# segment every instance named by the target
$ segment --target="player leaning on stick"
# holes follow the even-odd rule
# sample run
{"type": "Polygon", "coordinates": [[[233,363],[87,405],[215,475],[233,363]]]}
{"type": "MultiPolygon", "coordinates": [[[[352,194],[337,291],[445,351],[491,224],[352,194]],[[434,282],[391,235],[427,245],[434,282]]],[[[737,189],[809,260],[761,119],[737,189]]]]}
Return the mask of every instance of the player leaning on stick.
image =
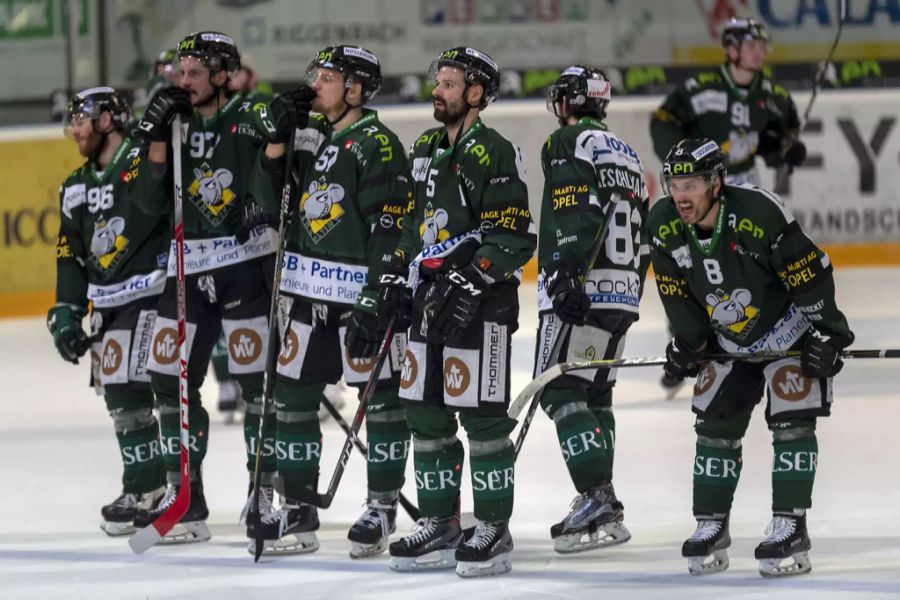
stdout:
{"type": "Polygon", "coordinates": [[[662,178],[669,194],[653,205],[648,224],[657,288],[676,336],[666,349],[665,373],[675,377],[696,376],[693,404],[697,440],[694,464],[693,511],[698,523],[696,532],[683,544],[682,555],[689,558],[689,571],[696,575],[720,571],[728,568],[729,516],[742,465],[741,444],[753,409],[768,388],[765,416],[773,437],[772,492],[773,519],[755,553],[765,577],[809,572],[806,511],[810,506],[818,455],[815,429],[818,417],[829,416],[832,397],[832,378],[843,367],[838,353],[855,339],[835,301],[835,289],[829,257],[810,240],[778,196],[757,187],[724,185],[725,160],[717,145],[709,139],[682,140],[667,154],[662,178]],[[800,357],[766,361],[701,362],[703,352],[755,352],[800,350],[800,357]]]}
{"type": "MultiPolygon", "coordinates": [[[[602,71],[581,66],[568,67],[549,89],[547,103],[561,125],[542,146],[541,161],[545,179],[541,210],[539,245],[539,310],[541,319],[536,347],[536,375],[545,370],[562,323],[571,326],[559,354],[561,362],[621,358],[628,328],[638,317],[638,307],[650,255],[644,230],[649,205],[640,160],[631,147],[609,131],[603,122],[610,99],[610,84],[602,71]],[[614,211],[600,254],[588,273],[584,274],[606,211],[614,211]]],[[[629,541],[630,534],[623,524],[623,508],[617,499],[612,485],[615,427],[611,401],[616,371],[602,369],[561,377],[548,386],[541,397],[541,406],[555,424],[564,459],[578,494],[566,519],[550,528],[557,552],[575,552],[629,541]]]]}
{"type": "Polygon", "coordinates": [[[463,578],[509,571],[512,542],[508,527],[513,505],[514,449],[508,436],[516,424],[508,416],[511,334],[518,328],[517,271],[532,256],[536,237],[528,206],[523,157],[518,148],[481,121],[480,114],[497,95],[500,71],[490,56],[472,48],[460,47],[443,52],[432,64],[428,76],[436,85],[432,94],[435,119],[444,126],[425,131],[412,146],[410,158],[414,183],[415,210],[405,215],[402,241],[391,261],[379,291],[379,310],[383,316],[398,314],[408,318],[410,293],[413,309],[400,395],[405,400],[407,421],[412,431],[419,505],[422,515],[417,532],[390,545],[391,567],[399,571],[455,567],[463,578]],[[464,541],[459,523],[459,497],[465,449],[456,435],[460,421],[468,433],[475,517],[478,521],[473,537],[464,541]]]}
{"type": "MultiPolygon", "coordinates": [[[[180,85],[161,89],[152,99],[137,129],[147,142],[134,182],[135,200],[149,214],[169,214],[173,209],[169,144],[172,119],[180,113],[186,123],[182,159],[184,210],[188,370],[191,479],[191,505],[179,526],[166,537],[171,542],[201,541],[210,537],[205,522],[208,514],[201,477],[201,466],[208,444],[209,416],[201,402],[200,390],[220,328],[224,329],[229,351],[229,370],[240,385],[247,406],[244,421],[248,468],[252,473],[262,403],[261,398],[275,235],[249,189],[250,176],[264,138],[257,128],[251,103],[227,88],[229,74],[240,66],[239,51],[230,37],[216,32],[198,32],[185,37],[177,47],[180,64],[180,85]]],[[[160,412],[161,430],[169,489],[158,510],[137,516],[144,526],[151,524],[175,499],[179,480],[179,407],[175,261],[174,252],[169,259],[168,277],[155,328],[150,365],[153,389],[160,412]]],[[[271,438],[265,444],[262,485],[269,510],[275,461],[271,438]]]]}
{"type": "Polygon", "coordinates": [[[56,305],[49,311],[47,324],[62,358],[74,363],[90,348],[93,366],[91,383],[98,394],[102,394],[113,422],[123,464],[122,495],[102,509],[102,528],[109,536],[134,533],[133,520],[139,509],[153,509],[163,494],[165,480],[157,421],[153,414],[153,397],[147,365],[157,305],[165,283],[165,267],[171,227],[166,217],[149,218],[125,198],[124,189],[133,176],[139,148],[123,133],[130,116],[128,106],[116,91],[106,86],[81,91],[69,103],[66,118],[66,134],[76,142],[80,154],[88,160],[68,177],[60,188],[60,231],[57,249],[57,278],[56,305]],[[85,335],[81,323],[91,302],[90,339],[85,335]]]}
{"type": "MultiPolygon", "coordinates": [[[[326,384],[338,382],[342,375],[349,385],[360,388],[368,381],[383,335],[375,309],[377,285],[383,261],[399,243],[401,219],[412,191],[405,151],[394,133],[380,122],[377,111],[364,107],[379,91],[382,81],[381,66],[375,54],[356,46],[340,45],[323,48],[307,67],[305,84],[271,102],[268,126],[276,139],[266,146],[258,183],[280,189],[284,181],[285,143],[296,143],[292,172],[295,185],[289,208],[289,226],[281,282],[280,308],[285,317],[274,395],[277,417],[278,472],[284,483],[284,503],[280,510],[262,518],[266,554],[302,553],[316,551],[319,522],[316,508],[298,501],[300,490],[317,487],[322,437],[318,413],[326,384]],[[310,102],[319,115],[310,120],[296,104],[310,102]]],[[[366,411],[368,496],[366,510],[350,531],[351,557],[359,558],[384,552],[395,522],[398,499],[403,482],[410,435],[398,396],[402,339],[398,334],[366,411]]]]}

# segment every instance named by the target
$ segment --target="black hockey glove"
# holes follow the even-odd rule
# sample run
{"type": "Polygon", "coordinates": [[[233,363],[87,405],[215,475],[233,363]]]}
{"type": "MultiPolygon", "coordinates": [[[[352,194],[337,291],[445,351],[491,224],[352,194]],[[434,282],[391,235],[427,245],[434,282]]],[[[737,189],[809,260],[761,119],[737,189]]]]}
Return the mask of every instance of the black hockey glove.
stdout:
{"type": "Polygon", "coordinates": [[[361,295],[355,307],[345,316],[347,329],[345,339],[345,344],[350,359],[367,359],[373,357],[377,352],[384,335],[379,326],[379,320],[375,313],[375,299],[369,295],[361,295]]]}
{"type": "Polygon", "coordinates": [[[470,264],[462,268],[452,270],[433,284],[426,294],[423,305],[423,329],[428,342],[442,344],[459,337],[472,322],[482,302],[487,286],[487,282],[483,273],[475,264],[470,264]]]}
{"type": "Polygon", "coordinates": [[[270,131],[270,141],[277,143],[286,143],[290,140],[293,133],[297,128],[303,129],[307,126],[312,103],[317,94],[312,88],[306,85],[302,85],[294,90],[282,94],[273,100],[269,105],[274,131],[270,131]]]}
{"type": "Polygon", "coordinates": [[[82,329],[81,321],[86,313],[82,308],[69,305],[56,305],[48,311],[47,326],[53,337],[54,345],[63,359],[74,364],[78,364],[78,359],[86,353],[90,346],[90,341],[82,329]]]}
{"type": "Polygon", "coordinates": [[[699,353],[689,349],[685,343],[676,337],[671,340],[666,348],[666,362],[664,366],[664,370],[665,374],[672,378],[679,379],[683,379],[687,377],[696,377],[699,371],[699,367],[697,363],[699,353]]]}
{"type": "Polygon", "coordinates": [[[152,98],[136,130],[141,137],[149,141],[163,142],[168,141],[171,135],[171,124],[176,114],[185,115],[190,115],[192,108],[189,91],[176,86],[171,86],[159,90],[152,98]]]}
{"type": "Polygon", "coordinates": [[[825,378],[832,377],[840,372],[843,366],[843,362],[840,358],[840,353],[843,348],[852,343],[852,339],[846,342],[833,336],[820,331],[814,327],[810,329],[801,351],[801,371],[810,378],[825,378]]]}
{"type": "Polygon", "coordinates": [[[577,326],[584,325],[587,319],[591,304],[589,299],[581,287],[577,285],[565,262],[561,260],[557,260],[543,270],[545,290],[553,305],[554,312],[562,322],[577,326]]]}
{"type": "Polygon", "coordinates": [[[807,154],[807,150],[805,144],[798,139],[795,139],[785,147],[782,153],[784,162],[791,167],[798,167],[805,161],[807,154]]]}
{"type": "Polygon", "coordinates": [[[412,291],[407,285],[409,270],[403,259],[396,255],[392,255],[391,263],[386,264],[378,282],[377,309],[377,315],[384,327],[391,316],[396,316],[395,325],[395,330],[399,332],[405,331],[410,327],[412,307],[412,291]]]}
{"type": "Polygon", "coordinates": [[[786,136],[776,129],[765,129],[760,135],[757,153],[762,156],[767,166],[771,168],[776,168],[786,165],[791,169],[802,164],[806,158],[807,152],[805,144],[800,140],[791,136],[786,136]]]}
{"type": "Polygon", "coordinates": [[[248,196],[243,199],[240,204],[240,224],[235,231],[234,235],[239,244],[243,245],[250,237],[252,231],[258,226],[271,223],[272,219],[254,199],[248,196]]]}

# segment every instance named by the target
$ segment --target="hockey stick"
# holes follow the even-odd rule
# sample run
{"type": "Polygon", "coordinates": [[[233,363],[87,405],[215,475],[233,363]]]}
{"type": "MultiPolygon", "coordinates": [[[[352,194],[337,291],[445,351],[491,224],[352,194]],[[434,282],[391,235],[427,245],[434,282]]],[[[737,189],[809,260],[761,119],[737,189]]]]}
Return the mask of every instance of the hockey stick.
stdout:
{"type": "MultiPolygon", "coordinates": [[[[613,217],[616,204],[622,199],[616,192],[610,195],[610,202],[607,206],[607,210],[595,236],[595,241],[584,269],[578,280],[579,288],[583,290],[584,283],[601,253],[605,237],[613,217]]],[[[516,458],[521,450],[524,440],[533,420],[543,394],[543,388],[539,388],[534,396],[519,430],[514,447],[516,458]]],[[[554,365],[558,362],[564,341],[571,329],[571,325],[567,323],[562,323],[549,355],[546,365],[554,365]]],[[[508,414],[513,418],[517,418],[524,401],[519,404],[519,408],[513,417],[511,404],[508,414]]]]}
{"type": "MultiPolygon", "coordinates": [[[[811,110],[824,81],[829,65],[831,62],[838,46],[847,14],[847,0],[839,0],[839,16],[838,27],[834,39],[824,62],[819,69],[816,77],[809,101],[803,115],[803,119],[798,136],[802,134],[809,122],[809,117],[811,110]]],[[[787,165],[781,168],[773,191],[778,194],[791,170],[787,165]]]]}
{"type": "MultiPolygon", "coordinates": [[[[339,425],[348,436],[352,436],[353,443],[356,447],[363,455],[367,455],[367,445],[358,436],[352,434],[350,426],[339,412],[330,401],[327,397],[323,397],[322,402],[325,407],[339,425]]],[[[410,501],[401,492],[399,496],[399,502],[412,520],[417,521],[421,516],[418,508],[410,501]]]]}
{"type": "Polygon", "coordinates": [[[179,378],[180,434],[180,486],[174,501],[151,525],[139,530],[129,540],[130,547],[137,554],[141,554],[161,540],[184,516],[190,506],[190,472],[188,400],[187,366],[185,281],[184,264],[184,233],[182,183],[182,164],[181,160],[182,138],[181,116],[176,115],[172,124],[171,141],[172,149],[174,210],[174,229],[176,264],[176,285],[178,332],[179,378]]]}
{"type": "Polygon", "coordinates": [[[281,197],[279,226],[277,234],[278,246],[274,269],[268,327],[268,332],[261,412],[257,437],[252,490],[247,517],[248,525],[252,527],[254,532],[254,562],[258,562],[264,549],[264,541],[259,502],[259,495],[262,473],[261,469],[265,417],[273,401],[273,395],[276,376],[276,363],[279,350],[279,331],[278,306],[285,240],[286,221],[288,220],[291,186],[291,175],[295,145],[293,135],[287,146],[285,157],[285,170],[281,197]]]}
{"type": "Polygon", "coordinates": [[[376,357],[374,366],[364,389],[359,398],[359,405],[349,428],[347,437],[341,451],[339,459],[325,493],[320,494],[314,489],[303,489],[298,492],[298,499],[303,502],[321,508],[326,509],[330,507],[354,445],[358,446],[364,446],[357,436],[366,413],[367,405],[376,388],[380,372],[391,347],[394,335],[394,329],[397,315],[393,315],[389,320],[380,349],[376,357]]]}
{"type": "MultiPolygon", "coordinates": [[[[666,362],[666,357],[645,357],[643,358],[629,358],[561,363],[557,364],[543,372],[526,386],[510,404],[508,415],[512,418],[516,418],[528,400],[541,392],[546,385],[560,376],[574,371],[603,368],[617,368],[655,366],[663,366],[666,362]]],[[[753,361],[774,360],[801,356],[801,351],[768,352],[752,354],[736,353],[727,353],[707,355],[700,358],[703,362],[715,360],[740,360],[753,361]]],[[[841,351],[840,357],[846,359],[867,359],[900,358],[900,349],[868,349],[841,351]]]]}

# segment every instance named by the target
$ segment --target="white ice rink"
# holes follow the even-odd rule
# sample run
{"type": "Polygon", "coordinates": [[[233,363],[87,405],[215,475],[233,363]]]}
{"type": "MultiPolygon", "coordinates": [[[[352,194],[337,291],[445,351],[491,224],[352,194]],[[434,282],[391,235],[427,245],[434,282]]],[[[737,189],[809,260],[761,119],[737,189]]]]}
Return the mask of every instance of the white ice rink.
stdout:
{"type": "MultiPolygon", "coordinates": [[[[204,472],[212,538],[208,543],[153,548],[142,556],[132,555],[125,538],[107,538],[99,529],[99,507],[118,495],[120,468],[114,433],[102,401],[87,388],[88,365],[73,367],[59,360],[41,318],[0,322],[0,368],[3,392],[0,443],[4,484],[0,497],[0,599],[151,599],[394,598],[691,598],[900,598],[900,434],[900,360],[849,361],[837,380],[833,416],[819,424],[819,467],[809,523],[813,572],[806,576],[777,580],[761,579],[752,553],[769,520],[771,439],[758,409],[744,445],[744,467],[732,514],[731,567],[727,572],[702,578],[689,577],[679,546],[694,528],[690,507],[694,440],[687,388],[671,403],[661,399],[656,368],[621,370],[615,396],[617,438],[615,482],[633,538],[628,544],[613,549],[564,557],[553,552],[548,528],[566,513],[574,492],[563,464],[551,423],[541,414],[530,432],[517,466],[515,510],[511,526],[515,544],[512,573],[501,577],[462,581],[451,571],[423,574],[398,574],[388,570],[386,555],[356,562],[348,557],[347,528],[361,513],[365,490],[365,463],[354,453],[332,509],[321,513],[320,549],[316,554],[263,560],[254,565],[237,521],[247,488],[241,427],[222,425],[212,392],[205,396],[213,421],[204,472]]],[[[857,336],[856,347],[900,347],[900,269],[838,270],[838,299],[857,336]]],[[[661,306],[651,282],[639,322],[630,335],[625,356],[661,355],[665,337],[661,306]]],[[[530,379],[535,323],[533,288],[522,289],[522,326],[514,341],[513,391],[530,379]]],[[[331,422],[325,428],[324,480],[329,476],[344,434],[331,422]]],[[[413,522],[401,514],[396,536],[408,533],[413,522]]],[[[471,492],[464,482],[463,511],[471,510],[471,492]]],[[[415,489],[409,482],[404,493],[414,501],[415,489]]]]}

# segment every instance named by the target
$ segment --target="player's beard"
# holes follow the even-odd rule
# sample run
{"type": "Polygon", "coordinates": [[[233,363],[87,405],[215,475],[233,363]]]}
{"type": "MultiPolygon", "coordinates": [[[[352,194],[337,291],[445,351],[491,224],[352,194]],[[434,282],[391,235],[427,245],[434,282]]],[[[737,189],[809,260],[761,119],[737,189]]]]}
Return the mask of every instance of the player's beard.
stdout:
{"type": "Polygon", "coordinates": [[[464,118],[467,111],[462,98],[454,102],[442,100],[437,100],[443,104],[443,109],[435,106],[433,115],[435,120],[447,126],[457,124],[464,118]]]}
{"type": "Polygon", "coordinates": [[[83,157],[92,161],[96,161],[103,149],[106,140],[106,136],[94,132],[92,132],[83,138],[83,143],[79,142],[78,147],[79,152],[83,157]]]}

